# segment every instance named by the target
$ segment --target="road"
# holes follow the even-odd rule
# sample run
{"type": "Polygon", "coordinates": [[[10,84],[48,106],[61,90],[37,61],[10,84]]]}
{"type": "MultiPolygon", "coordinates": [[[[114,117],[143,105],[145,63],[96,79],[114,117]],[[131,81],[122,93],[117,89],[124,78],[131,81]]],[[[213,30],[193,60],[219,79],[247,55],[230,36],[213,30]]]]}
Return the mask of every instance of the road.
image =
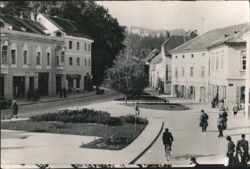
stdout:
{"type": "MultiPolygon", "coordinates": [[[[99,103],[112,100],[120,96],[120,94],[116,92],[109,92],[103,95],[97,95],[86,97],[70,99],[71,100],[63,100],[52,102],[39,103],[30,105],[20,106],[19,105],[18,117],[24,118],[39,114],[41,114],[49,112],[54,112],[60,109],[68,108],[72,107],[76,107],[92,104],[99,103]]],[[[6,109],[8,110],[2,110],[1,114],[1,118],[11,117],[9,116],[12,114],[12,110],[10,109],[6,109]]]]}

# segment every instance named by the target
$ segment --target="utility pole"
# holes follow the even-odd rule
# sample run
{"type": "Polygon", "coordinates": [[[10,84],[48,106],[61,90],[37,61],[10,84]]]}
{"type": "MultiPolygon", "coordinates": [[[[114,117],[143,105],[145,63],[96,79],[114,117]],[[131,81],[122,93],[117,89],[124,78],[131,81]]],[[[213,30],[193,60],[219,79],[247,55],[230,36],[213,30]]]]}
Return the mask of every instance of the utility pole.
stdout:
{"type": "Polygon", "coordinates": [[[200,17],[201,22],[202,20],[202,25],[201,34],[203,34],[205,30],[204,28],[205,22],[207,19],[206,17],[200,17]]]}

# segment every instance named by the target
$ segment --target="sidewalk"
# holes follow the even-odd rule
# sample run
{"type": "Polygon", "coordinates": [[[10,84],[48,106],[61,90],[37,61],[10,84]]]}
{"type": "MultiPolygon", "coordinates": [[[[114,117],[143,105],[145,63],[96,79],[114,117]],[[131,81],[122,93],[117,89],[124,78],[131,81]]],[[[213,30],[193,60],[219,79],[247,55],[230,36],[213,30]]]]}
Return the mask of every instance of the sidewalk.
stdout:
{"type": "MultiPolygon", "coordinates": [[[[75,93],[73,94],[69,93],[67,94],[67,98],[61,98],[58,96],[43,96],[39,99],[41,100],[35,101],[29,101],[25,98],[17,98],[15,99],[19,106],[29,105],[33,104],[49,102],[52,102],[64,100],[68,100],[76,98],[88,97],[91,96],[96,95],[96,91],[94,90],[92,91],[86,91],[79,93],[75,93]]],[[[109,92],[105,90],[106,93],[109,92]]]]}
{"type": "Polygon", "coordinates": [[[61,165],[64,164],[78,164],[82,163],[95,164],[128,164],[138,156],[155,138],[158,134],[161,128],[162,124],[160,120],[151,120],[148,125],[142,134],[131,144],[125,148],[121,150],[117,151],[108,150],[88,149],[78,147],[83,143],[81,142],[87,143],[98,138],[87,136],[65,135],[59,134],[39,133],[16,131],[2,130],[1,133],[2,137],[1,142],[1,151],[2,167],[10,165],[19,164],[34,164],[39,163],[46,164],[44,163],[61,165]]]}

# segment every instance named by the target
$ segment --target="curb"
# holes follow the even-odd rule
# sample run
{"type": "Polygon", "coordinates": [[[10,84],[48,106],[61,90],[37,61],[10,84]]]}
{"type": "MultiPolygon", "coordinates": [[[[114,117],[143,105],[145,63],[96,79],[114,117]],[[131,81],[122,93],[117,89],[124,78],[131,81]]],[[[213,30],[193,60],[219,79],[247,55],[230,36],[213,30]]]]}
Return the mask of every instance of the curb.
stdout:
{"type": "Polygon", "coordinates": [[[143,157],[143,155],[156,141],[159,137],[162,131],[164,126],[164,122],[162,120],[162,124],[160,130],[154,139],[141,153],[132,160],[129,164],[134,164],[142,155],[143,157]]]}
{"type": "Polygon", "coordinates": [[[23,106],[36,104],[43,103],[54,102],[68,100],[74,99],[87,97],[94,96],[97,94],[92,94],[90,95],[80,96],[72,98],[73,97],[65,98],[57,99],[49,100],[41,101],[37,102],[25,103],[19,105],[19,106],[23,106]]]}
{"type": "MultiPolygon", "coordinates": [[[[94,96],[98,95],[94,93],[94,94],[79,96],[77,96],[73,98],[71,97],[58,99],[48,100],[36,102],[27,103],[19,104],[19,106],[23,106],[36,104],[43,103],[54,102],[68,100],[82,98],[94,96]]],[[[103,95],[107,95],[112,94],[112,92],[107,92],[103,95]]]]}

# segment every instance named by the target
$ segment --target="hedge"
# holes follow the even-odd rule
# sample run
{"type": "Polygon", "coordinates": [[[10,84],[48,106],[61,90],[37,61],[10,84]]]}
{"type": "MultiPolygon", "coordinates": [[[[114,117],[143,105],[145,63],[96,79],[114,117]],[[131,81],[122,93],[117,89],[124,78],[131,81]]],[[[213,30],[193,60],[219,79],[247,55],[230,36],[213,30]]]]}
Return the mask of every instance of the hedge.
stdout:
{"type": "MultiPolygon", "coordinates": [[[[112,117],[111,118],[110,113],[103,111],[97,111],[90,109],[89,109],[83,108],[85,109],[77,110],[67,110],[69,109],[62,110],[58,111],[60,112],[48,113],[40,115],[32,116],[30,120],[39,122],[40,121],[55,121],[67,123],[96,123],[101,124],[114,126],[117,125],[121,125],[124,123],[135,123],[135,119],[134,115],[123,116],[117,117],[112,117]]],[[[137,116],[136,120],[138,124],[147,124],[148,120],[137,116]]]]}

